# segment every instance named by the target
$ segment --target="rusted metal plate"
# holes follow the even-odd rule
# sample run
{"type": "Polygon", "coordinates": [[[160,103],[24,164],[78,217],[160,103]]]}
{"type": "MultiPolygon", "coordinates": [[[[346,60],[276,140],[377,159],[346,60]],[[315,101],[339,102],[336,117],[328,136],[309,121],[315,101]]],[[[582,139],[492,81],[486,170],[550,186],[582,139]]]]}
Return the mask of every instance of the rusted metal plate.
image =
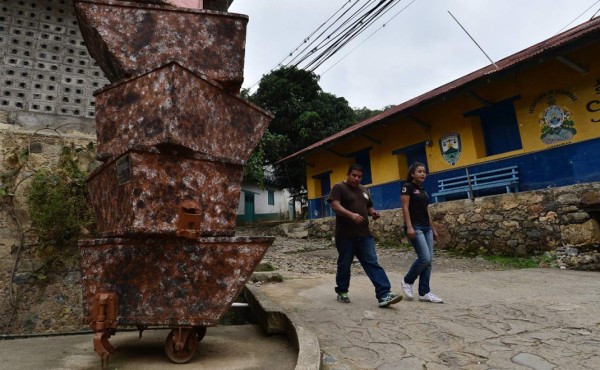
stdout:
{"type": "Polygon", "coordinates": [[[217,85],[175,63],[171,63],[143,75],[102,89],[96,95],[96,123],[99,159],[106,160],[136,145],[177,145],[222,160],[244,164],[257,144],[271,119],[270,115],[256,106],[238,97],[226,92],[217,85]]]}
{"type": "Polygon", "coordinates": [[[192,71],[205,74],[210,79],[217,81],[229,92],[239,92],[243,79],[246,28],[248,17],[239,14],[156,5],[107,0],[75,0],[75,8],[81,31],[90,55],[94,58],[109,80],[113,82],[142,74],[174,60],[192,71]]]}
{"type": "Polygon", "coordinates": [[[91,202],[96,214],[98,231],[102,237],[121,236],[138,234],[164,236],[175,236],[179,226],[178,214],[181,203],[189,199],[198,205],[200,217],[199,224],[199,236],[229,236],[234,234],[243,172],[243,167],[238,165],[185,157],[146,152],[130,151],[115,160],[106,163],[95,170],[88,179],[88,186],[91,202]]]}
{"type": "Polygon", "coordinates": [[[167,5],[179,6],[198,9],[206,9],[226,12],[233,1],[234,0],[120,0],[129,2],[150,4],[167,5]]]}
{"type": "Polygon", "coordinates": [[[230,238],[221,237],[192,240],[175,238],[97,239],[80,241],[84,302],[84,313],[90,315],[95,294],[99,292],[116,292],[118,299],[118,325],[215,326],[241,290],[268,248],[275,238],[234,237],[230,238]]]}

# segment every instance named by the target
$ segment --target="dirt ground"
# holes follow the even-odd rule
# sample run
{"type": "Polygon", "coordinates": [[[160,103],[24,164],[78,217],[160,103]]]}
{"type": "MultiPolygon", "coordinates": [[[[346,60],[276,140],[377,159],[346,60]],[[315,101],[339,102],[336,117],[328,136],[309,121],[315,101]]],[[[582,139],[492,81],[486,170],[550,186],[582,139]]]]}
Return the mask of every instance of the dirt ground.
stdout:
{"type": "MultiPolygon", "coordinates": [[[[335,273],[336,267],[337,252],[333,241],[325,239],[296,239],[280,236],[276,236],[275,242],[267,252],[263,259],[263,263],[271,263],[277,269],[281,271],[305,274],[312,274],[335,273]]],[[[439,272],[468,271],[475,272],[490,270],[504,270],[508,267],[484,259],[480,257],[461,257],[451,255],[434,247],[434,271],[439,272]]],[[[394,247],[377,245],[377,250],[379,262],[388,272],[407,272],[412,262],[416,259],[416,255],[412,247],[394,247]]],[[[249,228],[236,231],[236,235],[259,236],[276,235],[275,229],[267,228],[249,228]]],[[[353,268],[353,274],[363,274],[362,269],[356,259],[353,268]]]]}

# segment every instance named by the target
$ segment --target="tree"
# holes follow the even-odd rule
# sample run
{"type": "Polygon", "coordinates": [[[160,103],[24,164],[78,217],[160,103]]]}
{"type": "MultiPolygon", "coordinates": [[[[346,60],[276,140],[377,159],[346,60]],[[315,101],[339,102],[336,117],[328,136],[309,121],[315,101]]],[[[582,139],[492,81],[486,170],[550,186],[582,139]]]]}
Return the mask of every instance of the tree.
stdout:
{"type": "MultiPolygon", "coordinates": [[[[255,166],[260,163],[264,164],[271,164],[351,125],[356,122],[354,111],[350,108],[346,99],[322,91],[318,83],[319,77],[312,72],[307,71],[291,66],[278,69],[263,77],[256,92],[248,97],[250,101],[273,113],[275,117],[266,131],[257,150],[253,151],[253,158],[249,161],[255,166]],[[262,155],[262,160],[256,158],[262,155]]],[[[297,191],[306,184],[304,164],[300,159],[281,165],[275,166],[275,175],[280,186],[297,191]]],[[[261,171],[247,169],[246,174],[256,174],[261,171]]]]}
{"type": "Polygon", "coordinates": [[[362,107],[364,108],[354,108],[356,119],[357,122],[361,122],[378,114],[382,112],[382,110],[372,110],[366,107],[362,107]]]}

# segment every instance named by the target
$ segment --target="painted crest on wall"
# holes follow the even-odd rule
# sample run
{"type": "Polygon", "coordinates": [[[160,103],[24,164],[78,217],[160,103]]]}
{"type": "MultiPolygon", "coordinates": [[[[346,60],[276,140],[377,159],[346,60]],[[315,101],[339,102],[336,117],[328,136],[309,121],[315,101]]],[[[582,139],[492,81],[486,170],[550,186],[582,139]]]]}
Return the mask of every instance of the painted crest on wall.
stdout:
{"type": "Polygon", "coordinates": [[[439,141],[442,158],[451,165],[454,166],[457,162],[460,156],[462,149],[460,135],[457,133],[451,133],[442,137],[439,141]]]}
{"type": "Polygon", "coordinates": [[[575,128],[575,124],[571,118],[571,112],[567,107],[563,107],[556,104],[556,100],[553,95],[549,95],[546,100],[548,107],[540,113],[539,120],[541,127],[541,141],[546,144],[552,144],[558,142],[567,141],[573,138],[577,132],[575,128]]]}

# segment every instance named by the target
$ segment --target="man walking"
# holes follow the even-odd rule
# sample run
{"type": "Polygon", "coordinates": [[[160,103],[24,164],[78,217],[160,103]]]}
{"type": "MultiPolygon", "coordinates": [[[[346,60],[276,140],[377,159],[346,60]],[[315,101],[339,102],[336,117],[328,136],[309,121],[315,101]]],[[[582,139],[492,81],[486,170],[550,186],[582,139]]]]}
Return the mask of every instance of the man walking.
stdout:
{"type": "Polygon", "coordinates": [[[363,176],[363,168],[358,164],[354,164],[349,167],[346,180],[333,186],[327,200],[336,214],[335,241],[338,252],[336,279],[336,285],[337,300],[344,303],[350,303],[348,292],[350,283],[351,265],[355,255],[375,288],[375,295],[379,302],[379,307],[386,307],[402,300],[402,296],[392,293],[390,282],[384,270],[378,263],[374,240],[369,228],[368,216],[372,216],[375,221],[380,215],[374,210],[372,201],[367,189],[360,184],[363,176]]]}

